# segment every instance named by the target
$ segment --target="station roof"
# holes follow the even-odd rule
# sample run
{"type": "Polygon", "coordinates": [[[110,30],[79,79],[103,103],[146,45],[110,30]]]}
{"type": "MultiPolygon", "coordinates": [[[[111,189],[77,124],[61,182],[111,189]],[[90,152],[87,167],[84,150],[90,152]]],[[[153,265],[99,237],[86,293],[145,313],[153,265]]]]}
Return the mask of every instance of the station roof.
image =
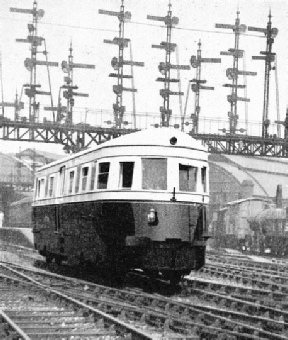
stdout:
{"type": "Polygon", "coordinates": [[[288,200],[288,159],[284,159],[265,157],[227,155],[209,154],[209,162],[213,167],[213,164],[227,171],[241,183],[245,180],[250,180],[254,186],[253,191],[255,196],[262,197],[267,197],[274,198],[276,194],[276,189],[278,184],[282,185],[282,191],[283,199],[288,200]]]}
{"type": "Polygon", "coordinates": [[[6,154],[0,153],[0,183],[5,184],[24,184],[31,185],[33,182],[33,175],[30,169],[21,162],[14,157],[6,154]]]}

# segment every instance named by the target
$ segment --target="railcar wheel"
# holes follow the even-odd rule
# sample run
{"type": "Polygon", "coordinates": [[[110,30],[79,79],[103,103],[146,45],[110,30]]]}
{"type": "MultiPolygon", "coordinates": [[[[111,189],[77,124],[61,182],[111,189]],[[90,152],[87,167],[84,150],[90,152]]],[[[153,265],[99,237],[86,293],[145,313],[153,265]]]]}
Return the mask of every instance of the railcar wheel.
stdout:
{"type": "Polygon", "coordinates": [[[60,266],[62,263],[62,258],[58,256],[56,256],[55,259],[55,263],[60,266]]]}
{"type": "Polygon", "coordinates": [[[170,285],[173,286],[177,286],[181,280],[182,276],[183,275],[178,274],[174,274],[170,279],[169,282],[170,280],[170,285]]]}
{"type": "Polygon", "coordinates": [[[46,259],[45,259],[47,264],[51,264],[52,260],[53,260],[53,256],[49,253],[46,253],[46,259]]]}

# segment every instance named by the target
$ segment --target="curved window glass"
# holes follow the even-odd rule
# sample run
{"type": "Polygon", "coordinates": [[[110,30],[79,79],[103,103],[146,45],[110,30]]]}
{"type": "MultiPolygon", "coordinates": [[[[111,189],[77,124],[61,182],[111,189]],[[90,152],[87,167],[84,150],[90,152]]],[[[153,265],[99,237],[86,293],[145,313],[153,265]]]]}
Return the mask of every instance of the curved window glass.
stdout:
{"type": "Polygon", "coordinates": [[[120,183],[119,187],[122,188],[132,188],[133,178],[134,162],[120,162],[120,183]]]}
{"type": "Polygon", "coordinates": [[[197,189],[197,167],[194,167],[189,165],[179,164],[179,191],[195,192],[197,189]]]}

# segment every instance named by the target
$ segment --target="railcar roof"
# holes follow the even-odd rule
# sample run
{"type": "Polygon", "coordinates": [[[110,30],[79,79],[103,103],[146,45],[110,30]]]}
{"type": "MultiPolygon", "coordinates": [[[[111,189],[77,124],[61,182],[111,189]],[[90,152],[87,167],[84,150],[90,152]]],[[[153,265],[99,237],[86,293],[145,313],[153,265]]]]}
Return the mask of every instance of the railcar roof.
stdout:
{"type": "Polygon", "coordinates": [[[193,150],[198,150],[202,151],[207,152],[207,147],[203,146],[201,142],[193,138],[186,133],[177,130],[172,128],[161,128],[157,129],[148,129],[124,135],[83,151],[77,153],[48,164],[44,166],[39,169],[40,170],[51,167],[53,165],[59,164],[71,159],[87,154],[95,150],[111,147],[122,146],[169,146],[173,146],[170,141],[174,136],[177,140],[174,147],[181,147],[187,148],[193,150]]]}

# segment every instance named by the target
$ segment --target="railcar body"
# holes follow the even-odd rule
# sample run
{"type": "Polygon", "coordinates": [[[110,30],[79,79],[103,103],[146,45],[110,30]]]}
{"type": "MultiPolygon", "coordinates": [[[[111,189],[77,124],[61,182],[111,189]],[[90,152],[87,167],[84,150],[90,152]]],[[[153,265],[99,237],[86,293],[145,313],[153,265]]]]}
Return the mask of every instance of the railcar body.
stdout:
{"type": "Polygon", "coordinates": [[[163,128],[143,131],[119,137],[98,146],[45,166],[36,173],[35,192],[33,204],[33,216],[35,247],[50,262],[53,258],[57,263],[66,260],[72,264],[91,263],[94,267],[105,268],[114,272],[135,268],[139,268],[150,274],[161,273],[165,278],[176,281],[183,275],[203,267],[205,260],[205,249],[207,237],[207,209],[209,201],[208,188],[208,156],[206,148],[186,134],[172,129],[163,128]]]}

